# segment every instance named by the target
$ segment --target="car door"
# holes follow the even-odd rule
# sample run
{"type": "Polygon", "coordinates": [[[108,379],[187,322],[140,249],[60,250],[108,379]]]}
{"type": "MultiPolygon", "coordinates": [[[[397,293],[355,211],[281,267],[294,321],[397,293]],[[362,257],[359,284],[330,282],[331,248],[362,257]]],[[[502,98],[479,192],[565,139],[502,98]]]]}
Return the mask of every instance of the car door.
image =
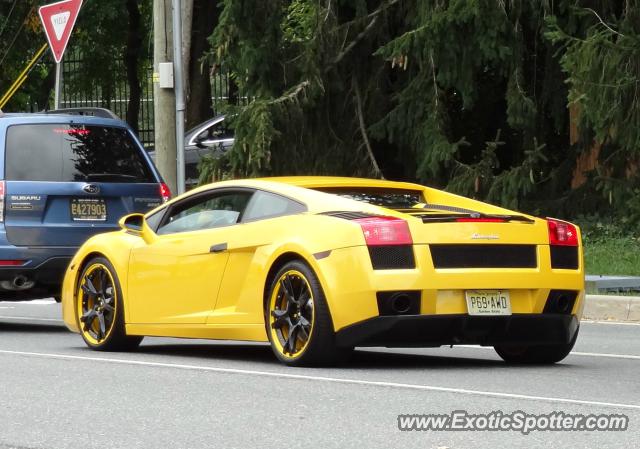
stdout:
{"type": "Polygon", "coordinates": [[[128,313],[130,322],[138,324],[204,324],[214,307],[229,255],[226,244],[228,235],[234,231],[253,193],[250,189],[215,189],[210,191],[194,195],[172,205],[161,220],[156,230],[157,237],[149,243],[142,240],[132,251],[129,269],[128,313]]]}

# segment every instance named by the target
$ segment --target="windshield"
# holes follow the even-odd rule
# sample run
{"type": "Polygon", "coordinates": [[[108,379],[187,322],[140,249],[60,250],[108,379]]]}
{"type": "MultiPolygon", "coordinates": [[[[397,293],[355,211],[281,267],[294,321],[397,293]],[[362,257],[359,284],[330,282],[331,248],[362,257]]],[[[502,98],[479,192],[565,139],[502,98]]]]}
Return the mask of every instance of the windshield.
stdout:
{"type": "Polygon", "coordinates": [[[394,209],[405,209],[412,208],[418,204],[424,203],[422,192],[415,190],[388,189],[372,188],[346,187],[329,188],[324,187],[313,189],[316,190],[337,195],[346,198],[378,206],[394,209]]]}

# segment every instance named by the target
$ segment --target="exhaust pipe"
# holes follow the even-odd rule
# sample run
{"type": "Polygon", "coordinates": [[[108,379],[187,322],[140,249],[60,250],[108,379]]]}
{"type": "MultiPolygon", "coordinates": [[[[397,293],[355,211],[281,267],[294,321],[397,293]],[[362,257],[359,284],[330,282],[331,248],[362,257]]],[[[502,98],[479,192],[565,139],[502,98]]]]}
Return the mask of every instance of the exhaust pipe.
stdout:
{"type": "Polygon", "coordinates": [[[568,297],[564,295],[559,295],[555,300],[554,308],[555,308],[558,313],[562,313],[564,314],[569,312],[570,302],[569,298],[568,297]]]}
{"type": "Polygon", "coordinates": [[[21,289],[25,287],[24,286],[28,281],[29,280],[25,277],[27,276],[19,275],[14,278],[12,282],[14,287],[17,289],[21,289]]]}
{"type": "Polygon", "coordinates": [[[395,294],[390,300],[390,305],[392,310],[397,314],[402,314],[406,313],[410,310],[411,306],[411,300],[408,295],[404,294],[395,294]]]}
{"type": "Polygon", "coordinates": [[[30,280],[26,276],[22,275],[18,275],[10,281],[8,280],[0,282],[0,288],[4,290],[11,291],[21,291],[29,289],[35,286],[35,282],[30,280]]]}

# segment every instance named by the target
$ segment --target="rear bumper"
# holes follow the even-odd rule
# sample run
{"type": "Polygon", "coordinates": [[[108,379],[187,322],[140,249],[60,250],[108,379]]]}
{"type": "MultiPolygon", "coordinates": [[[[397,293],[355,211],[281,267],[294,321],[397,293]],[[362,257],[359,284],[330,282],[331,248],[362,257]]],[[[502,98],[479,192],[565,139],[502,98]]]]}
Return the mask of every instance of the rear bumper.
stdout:
{"type": "Polygon", "coordinates": [[[59,296],[65,271],[70,261],[77,250],[77,247],[49,247],[43,248],[7,246],[0,246],[0,260],[24,260],[25,265],[17,267],[0,267],[0,300],[24,300],[48,296],[59,296]],[[12,285],[18,278],[23,287],[12,285]]]}
{"type": "Polygon", "coordinates": [[[466,314],[454,314],[450,315],[425,315],[379,316],[343,328],[336,333],[337,344],[342,347],[365,346],[408,347],[434,347],[457,344],[476,344],[485,346],[502,345],[548,345],[569,343],[578,329],[579,321],[575,315],[552,314],[516,314],[509,316],[470,316],[466,314]]]}

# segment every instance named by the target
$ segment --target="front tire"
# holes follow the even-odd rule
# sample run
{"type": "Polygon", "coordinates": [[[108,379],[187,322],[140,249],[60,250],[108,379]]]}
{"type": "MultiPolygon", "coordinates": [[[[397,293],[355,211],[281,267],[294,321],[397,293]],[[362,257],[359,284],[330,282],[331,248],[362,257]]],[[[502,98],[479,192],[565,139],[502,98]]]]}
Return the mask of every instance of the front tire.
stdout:
{"type": "Polygon", "coordinates": [[[523,347],[501,346],[495,346],[494,348],[497,353],[505,362],[513,364],[554,364],[562,360],[569,355],[573,348],[577,339],[579,327],[570,342],[566,344],[547,345],[543,345],[523,347]]]}
{"type": "Polygon", "coordinates": [[[141,342],[143,337],[135,336],[127,336],[125,331],[124,312],[121,289],[117,274],[113,266],[105,257],[95,257],[86,264],[79,279],[76,298],[76,317],[81,336],[89,348],[99,351],[124,351],[136,348],[141,342]]]}
{"type": "Polygon", "coordinates": [[[280,361],[289,366],[328,365],[343,361],[351,352],[351,348],[340,348],[336,346],[332,320],[322,288],[317,277],[311,268],[301,261],[292,261],[285,264],[276,274],[270,287],[265,306],[265,317],[266,329],[273,352],[280,361]]]}

